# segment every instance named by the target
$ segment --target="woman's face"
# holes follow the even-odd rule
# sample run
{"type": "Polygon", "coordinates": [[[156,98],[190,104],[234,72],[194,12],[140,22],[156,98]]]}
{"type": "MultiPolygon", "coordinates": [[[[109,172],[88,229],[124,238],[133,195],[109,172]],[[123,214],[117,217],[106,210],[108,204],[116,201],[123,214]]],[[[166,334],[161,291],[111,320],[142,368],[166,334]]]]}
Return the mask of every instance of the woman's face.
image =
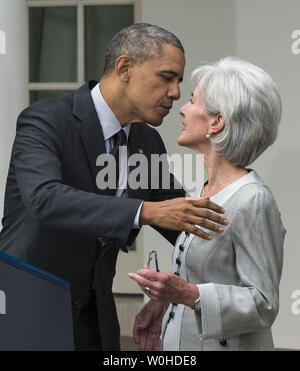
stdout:
{"type": "Polygon", "coordinates": [[[215,117],[210,115],[207,111],[197,87],[192,93],[192,97],[187,104],[180,108],[179,113],[184,117],[183,123],[184,127],[182,130],[180,135],[177,140],[177,143],[182,146],[185,146],[199,153],[202,153],[203,145],[211,143],[206,137],[209,132],[210,125],[214,121],[215,117]]]}

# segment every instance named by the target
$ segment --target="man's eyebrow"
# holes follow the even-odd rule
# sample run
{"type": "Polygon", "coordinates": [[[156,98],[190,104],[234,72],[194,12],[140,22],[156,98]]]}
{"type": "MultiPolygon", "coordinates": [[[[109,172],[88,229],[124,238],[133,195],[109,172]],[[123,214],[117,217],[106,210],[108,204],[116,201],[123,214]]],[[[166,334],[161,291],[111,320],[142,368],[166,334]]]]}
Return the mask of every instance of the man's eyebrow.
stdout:
{"type": "MultiPolygon", "coordinates": [[[[179,73],[175,71],[171,70],[164,70],[160,72],[163,73],[171,74],[176,77],[179,76],[179,73]]],[[[179,80],[179,82],[182,82],[183,81],[183,77],[182,76],[179,80]]]]}

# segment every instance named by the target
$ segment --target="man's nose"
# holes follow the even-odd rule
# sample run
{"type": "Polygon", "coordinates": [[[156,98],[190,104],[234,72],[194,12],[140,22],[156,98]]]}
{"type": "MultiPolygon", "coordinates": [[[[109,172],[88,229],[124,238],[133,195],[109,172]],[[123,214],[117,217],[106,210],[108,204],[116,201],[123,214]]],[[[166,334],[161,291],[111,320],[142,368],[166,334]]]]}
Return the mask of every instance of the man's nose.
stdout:
{"type": "Polygon", "coordinates": [[[175,100],[181,99],[180,98],[181,94],[179,84],[174,84],[168,91],[168,97],[173,98],[175,100]]]}

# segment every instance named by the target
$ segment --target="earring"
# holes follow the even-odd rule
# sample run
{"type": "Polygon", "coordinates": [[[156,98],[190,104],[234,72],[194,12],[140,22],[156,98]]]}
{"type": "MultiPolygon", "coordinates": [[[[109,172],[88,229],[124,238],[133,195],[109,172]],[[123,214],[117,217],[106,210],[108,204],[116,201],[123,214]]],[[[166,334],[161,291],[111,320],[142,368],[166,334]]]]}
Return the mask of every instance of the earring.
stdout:
{"type": "Polygon", "coordinates": [[[206,138],[209,139],[210,138],[210,134],[208,134],[210,133],[206,134],[206,138]]]}

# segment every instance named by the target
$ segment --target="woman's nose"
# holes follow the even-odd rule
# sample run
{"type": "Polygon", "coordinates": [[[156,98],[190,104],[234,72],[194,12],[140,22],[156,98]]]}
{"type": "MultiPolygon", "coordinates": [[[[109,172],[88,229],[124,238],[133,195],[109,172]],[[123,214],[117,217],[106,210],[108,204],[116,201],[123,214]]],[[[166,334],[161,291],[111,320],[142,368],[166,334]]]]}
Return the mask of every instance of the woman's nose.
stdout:
{"type": "Polygon", "coordinates": [[[184,116],[185,114],[185,107],[187,105],[182,106],[179,110],[180,115],[184,116]]]}

